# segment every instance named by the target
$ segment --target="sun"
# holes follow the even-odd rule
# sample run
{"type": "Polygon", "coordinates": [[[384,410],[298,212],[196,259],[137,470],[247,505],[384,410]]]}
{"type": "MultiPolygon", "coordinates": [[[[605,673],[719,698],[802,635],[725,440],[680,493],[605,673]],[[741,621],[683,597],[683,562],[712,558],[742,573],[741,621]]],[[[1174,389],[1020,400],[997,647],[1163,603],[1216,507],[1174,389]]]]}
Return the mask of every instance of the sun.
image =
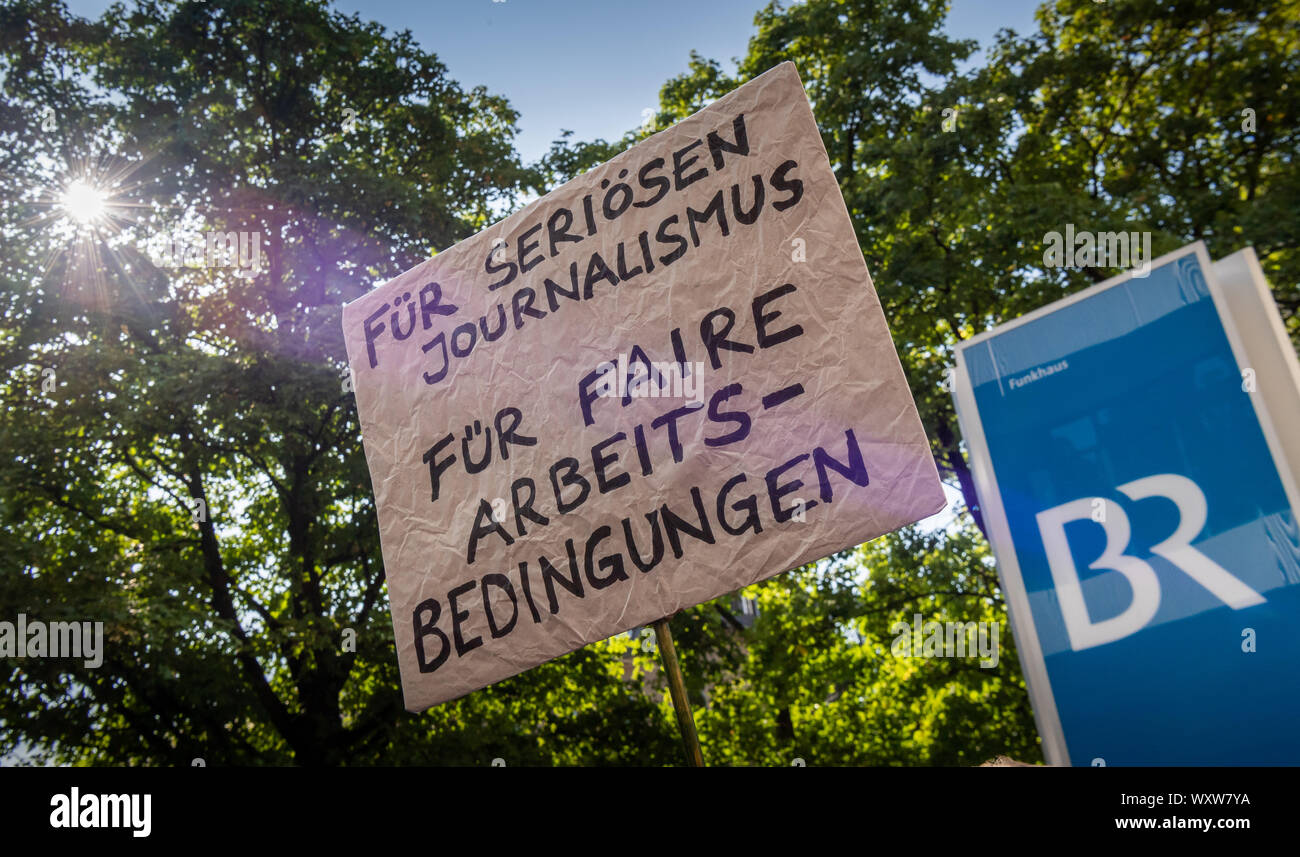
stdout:
{"type": "Polygon", "coordinates": [[[90,225],[104,217],[107,209],[108,197],[107,192],[84,181],[77,180],[69,184],[59,198],[59,205],[67,216],[76,223],[83,226],[90,225]]]}

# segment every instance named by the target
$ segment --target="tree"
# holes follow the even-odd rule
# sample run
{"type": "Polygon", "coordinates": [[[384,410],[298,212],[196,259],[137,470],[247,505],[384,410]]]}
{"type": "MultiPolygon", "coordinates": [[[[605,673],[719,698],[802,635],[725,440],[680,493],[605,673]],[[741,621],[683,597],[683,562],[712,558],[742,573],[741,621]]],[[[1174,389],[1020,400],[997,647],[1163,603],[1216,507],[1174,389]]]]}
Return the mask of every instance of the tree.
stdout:
{"type": "Polygon", "coordinates": [[[1295,93],[1280,82],[1294,76],[1297,6],[1246,2],[1226,11],[1209,4],[1179,4],[1172,12],[1146,0],[1099,5],[1079,0],[1062,0],[1039,10],[1040,32],[1025,40],[1004,33],[989,64],[934,92],[895,136],[877,142],[869,170],[876,178],[869,191],[852,188],[865,215],[859,233],[941,467],[956,478],[971,509],[978,508],[949,395],[941,386],[954,343],[1109,276],[1118,270],[1045,268],[1042,261],[1045,235],[1070,223],[1091,231],[1150,231],[1154,256],[1201,238],[1217,256],[1252,243],[1258,250],[1293,338],[1298,335],[1296,233],[1282,212],[1298,200],[1294,157],[1300,120],[1295,93]],[[1247,102],[1267,118],[1268,130],[1244,131],[1242,113],[1247,102]],[[943,128],[942,109],[954,108],[959,121],[952,131],[943,128]]]}
{"type": "MultiPolygon", "coordinates": [[[[1005,607],[978,530],[960,520],[945,530],[926,534],[912,527],[756,587],[761,617],[747,637],[747,657],[710,698],[708,708],[698,714],[706,749],[735,764],[846,763],[974,764],[1003,751],[1031,761],[1042,757],[1009,632],[1002,636],[1003,656],[995,669],[984,669],[965,661],[899,659],[891,652],[889,628],[921,611],[927,620],[997,623],[1007,629],[1005,607]]],[[[956,63],[972,54],[973,43],[950,40],[942,32],[946,6],[937,2],[853,2],[811,0],[785,8],[774,2],[755,16],[755,32],[733,78],[714,61],[692,54],[687,72],[667,82],[661,92],[657,127],[666,126],[784,60],[795,61],[808,91],[831,162],[868,259],[942,470],[956,479],[977,522],[979,512],[940,372],[929,371],[948,344],[936,334],[934,290],[881,282],[881,260],[918,252],[941,271],[930,223],[913,221],[900,231],[897,221],[936,190],[932,184],[911,183],[910,147],[926,145],[913,130],[923,121],[926,135],[935,86],[959,85],[956,63]]],[[[943,189],[964,229],[971,215],[988,205],[988,186],[943,189]]]]}
{"type": "Polygon", "coordinates": [[[1110,2],[1060,0],[1039,9],[1039,31],[1025,38],[1004,31],[984,65],[958,74],[951,60],[968,57],[969,46],[942,39],[942,5],[809,0],[786,8],[773,3],[756,16],[756,32],[734,78],[699,56],[661,91],[661,122],[678,118],[782,60],[794,60],[800,70],[942,474],[966,499],[957,524],[936,535],[906,530],[761,587],[766,608],[735,686],[711,700],[707,744],[733,747],[729,759],[788,763],[796,748],[822,760],[966,762],[988,750],[1033,760],[1038,754],[1019,667],[1010,655],[975,693],[941,662],[914,667],[882,653],[883,621],[920,609],[926,618],[1006,621],[1005,604],[989,572],[982,518],[947,383],[955,343],[1119,272],[1044,267],[1043,236],[1072,222],[1082,229],[1151,231],[1156,255],[1201,238],[1217,256],[1253,243],[1259,253],[1292,337],[1299,339],[1295,210],[1297,183],[1297,4],[1110,2]],[[973,701],[958,735],[934,729],[950,699],[973,701]]]}
{"type": "Polygon", "coordinates": [[[1215,255],[1255,245],[1293,338],[1300,339],[1300,265],[1293,211],[1300,177],[1293,165],[1300,123],[1296,89],[1297,3],[1245,2],[1226,10],[1206,1],[1168,5],[1148,0],[1096,4],[1085,0],[1058,0],[1039,9],[1040,31],[1025,38],[1004,31],[986,64],[957,75],[955,62],[970,56],[972,45],[942,37],[943,3],[812,0],[785,8],[773,2],[756,16],[756,31],[733,79],[713,61],[693,55],[688,72],[664,85],[660,114],[673,120],[783,60],[794,60],[800,71],[936,454],[939,467],[957,483],[978,525],[983,526],[945,381],[953,344],[1119,271],[1043,267],[1043,235],[1070,222],[1094,231],[1152,231],[1155,254],[1204,238],[1215,255]]]}
{"type": "Polygon", "coordinates": [[[6,658],[0,749],[63,762],[369,764],[678,764],[682,757],[655,653],[623,634],[416,717],[402,712],[373,505],[341,344],[339,306],[543,191],[588,169],[787,58],[798,64],[942,474],[966,499],[946,526],[907,529],[750,588],[761,615],[746,631],[722,598],[672,618],[707,759],[712,764],[973,764],[1000,752],[1035,761],[1039,748],[945,377],[957,342],[1116,272],[1044,267],[1042,236],[1069,223],[1093,230],[1151,230],[1157,254],[1202,237],[1216,254],[1255,244],[1293,336],[1299,338],[1296,237],[1297,4],[1058,0],[1040,9],[1036,34],[1002,34],[981,66],[959,69],[974,47],[943,35],[944,4],[935,0],[815,0],[763,8],[735,73],[697,54],[662,89],[658,114],[615,141],[560,139],[537,165],[522,165],[513,147],[516,115],[502,96],[462,88],[409,37],[329,11],[322,0],[180,2],[143,0],[88,22],[49,2],[0,1],[0,297],[6,309],[0,327],[0,436],[9,455],[0,460],[0,618],[103,621],[105,663],[6,658]],[[999,662],[901,657],[893,649],[896,623],[923,620],[992,623],[1001,629],[999,662]],[[260,270],[154,265],[143,251],[150,241],[260,235],[260,270]],[[74,228],[57,204],[64,187],[79,178],[110,192],[104,214],[74,228]]]}
{"type": "Polygon", "coordinates": [[[1027,761],[1042,758],[1012,640],[1005,630],[1005,614],[987,546],[970,524],[960,530],[919,533],[910,528],[751,588],[759,604],[759,620],[746,636],[747,657],[729,680],[719,684],[697,717],[707,760],[714,764],[792,765],[798,758],[808,765],[976,765],[1002,752],[1027,761]],[[998,651],[998,659],[911,656],[911,649],[895,651],[899,622],[914,626],[917,613],[927,622],[983,623],[985,652],[998,651]],[[1000,628],[995,647],[990,635],[1000,628]]]}
{"type": "MultiPolygon", "coordinates": [[[[656,747],[658,711],[644,700],[627,699],[607,654],[591,652],[513,686],[418,720],[402,714],[371,492],[344,362],[339,312],[344,302],[480,228],[535,181],[513,150],[516,115],[502,97],[459,87],[411,38],[330,11],[322,1],[166,3],[149,1],[85,22],[48,3],[13,2],[0,7],[3,25],[5,181],[3,435],[0,603],[35,620],[102,620],[107,636],[102,667],[39,659],[5,660],[1,746],[65,762],[353,763],[405,759],[470,761],[491,742],[462,741],[477,726],[518,720],[515,699],[526,694],[533,712],[566,695],[567,727],[593,743],[610,722],[656,720],[635,731],[648,752],[656,747]],[[198,240],[228,233],[258,236],[263,265],[247,277],[229,267],[157,268],[142,251],[150,239],[198,240]],[[68,231],[53,205],[66,182],[82,179],[111,193],[95,234],[68,231]]],[[[516,760],[537,740],[528,735],[512,742],[516,760]]]]}

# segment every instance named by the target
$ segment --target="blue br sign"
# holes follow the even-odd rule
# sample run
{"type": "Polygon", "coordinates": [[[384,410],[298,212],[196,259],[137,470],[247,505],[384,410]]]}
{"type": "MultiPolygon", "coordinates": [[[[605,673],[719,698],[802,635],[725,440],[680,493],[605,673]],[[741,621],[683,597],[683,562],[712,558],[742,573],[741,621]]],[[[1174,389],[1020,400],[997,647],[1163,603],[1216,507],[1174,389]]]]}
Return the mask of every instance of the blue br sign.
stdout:
{"type": "Polygon", "coordinates": [[[1259,354],[1260,344],[1242,342],[1203,244],[1196,244],[1155,261],[1146,277],[1121,276],[962,343],[958,350],[957,405],[1048,762],[1079,765],[1300,765],[1300,581],[1296,482],[1246,354],[1259,354]]]}

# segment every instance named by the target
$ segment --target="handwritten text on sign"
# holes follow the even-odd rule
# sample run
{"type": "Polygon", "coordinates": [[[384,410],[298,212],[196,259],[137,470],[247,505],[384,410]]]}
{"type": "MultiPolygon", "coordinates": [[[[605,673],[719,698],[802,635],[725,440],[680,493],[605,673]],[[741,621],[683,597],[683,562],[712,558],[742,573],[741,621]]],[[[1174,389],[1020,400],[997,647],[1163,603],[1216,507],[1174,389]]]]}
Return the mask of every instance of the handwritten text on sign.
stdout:
{"type": "Polygon", "coordinates": [[[373,484],[407,708],[421,710],[626,630],[913,522],[942,508],[944,499],[927,443],[800,81],[792,65],[787,63],[345,307],[344,327],[373,484]]]}

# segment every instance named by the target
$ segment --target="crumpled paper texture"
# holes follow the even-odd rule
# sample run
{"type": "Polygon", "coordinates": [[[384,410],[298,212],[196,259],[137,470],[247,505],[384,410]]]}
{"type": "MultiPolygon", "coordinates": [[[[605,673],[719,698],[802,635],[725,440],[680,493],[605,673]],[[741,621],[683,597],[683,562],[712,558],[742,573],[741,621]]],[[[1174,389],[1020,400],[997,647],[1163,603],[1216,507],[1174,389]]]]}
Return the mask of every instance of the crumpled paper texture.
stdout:
{"type": "MultiPolygon", "coordinates": [[[[793,64],[785,62],[704,109],[345,306],[343,322],[368,463],[372,477],[406,708],[418,712],[579,648],[886,533],[939,511],[946,503],[928,444],[801,82],[793,64]],[[673,459],[668,425],[654,420],[684,404],[685,397],[589,398],[592,425],[585,424],[582,379],[621,354],[673,362],[672,330],[678,328],[687,363],[703,363],[703,406],[675,419],[682,461],[673,459]],[[592,488],[581,506],[560,515],[550,474],[554,463],[570,456],[592,488]],[[663,506],[698,528],[691,489],[698,487],[714,543],[680,534],[680,559],[667,535],[663,506]],[[735,320],[714,369],[700,323],[724,306],[735,320]],[[558,611],[552,615],[539,559],[569,578],[571,539],[582,598],[553,583],[558,611]],[[663,557],[647,572],[630,561],[622,522],[627,517],[642,557],[651,554],[653,524],[661,530],[663,557]],[[537,439],[535,445],[508,444],[503,458],[497,415],[509,407],[522,413],[515,434],[537,439]],[[534,510],[547,524],[514,514],[512,487],[522,478],[533,480],[534,510]],[[734,528],[747,517],[742,501],[751,495],[761,528],[732,536],[719,523],[719,505],[734,528]],[[591,448],[622,432],[626,436],[603,447],[606,480],[622,483],[602,493],[591,448]],[[799,383],[803,394],[764,409],[762,397],[799,383]],[[547,292],[546,279],[568,292],[574,263],[582,300],[547,292]],[[584,567],[590,536],[602,526],[612,531],[594,547],[592,575],[584,567]],[[436,502],[427,453],[450,434],[454,436],[431,456],[440,469],[436,502]],[[786,283],[795,286],[764,303],[756,314],[754,299],[786,283]],[[850,430],[868,477],[851,468],[850,430]],[[817,447],[852,474],[817,465],[817,447]],[[804,508],[778,523],[769,480],[783,509],[804,508]],[[721,191],[727,235],[710,204],[721,191]],[[756,182],[764,199],[752,223],[741,222],[756,203],[756,182]],[[481,503],[496,507],[500,530],[483,516],[481,503]],[[741,473],[745,477],[718,502],[722,487],[741,473]],[[749,432],[740,436],[736,411],[748,416],[749,432]],[[618,553],[623,577],[602,558],[618,553]],[[438,309],[432,309],[430,282],[439,284],[438,309]],[[635,441],[640,425],[649,474],[635,441]],[[491,289],[514,263],[512,281],[491,289]],[[605,278],[594,253],[612,270],[605,278]]],[[[708,331],[724,328],[725,314],[712,316],[708,331]]],[[[561,485],[563,500],[576,498],[579,487],[561,485]]]]}

